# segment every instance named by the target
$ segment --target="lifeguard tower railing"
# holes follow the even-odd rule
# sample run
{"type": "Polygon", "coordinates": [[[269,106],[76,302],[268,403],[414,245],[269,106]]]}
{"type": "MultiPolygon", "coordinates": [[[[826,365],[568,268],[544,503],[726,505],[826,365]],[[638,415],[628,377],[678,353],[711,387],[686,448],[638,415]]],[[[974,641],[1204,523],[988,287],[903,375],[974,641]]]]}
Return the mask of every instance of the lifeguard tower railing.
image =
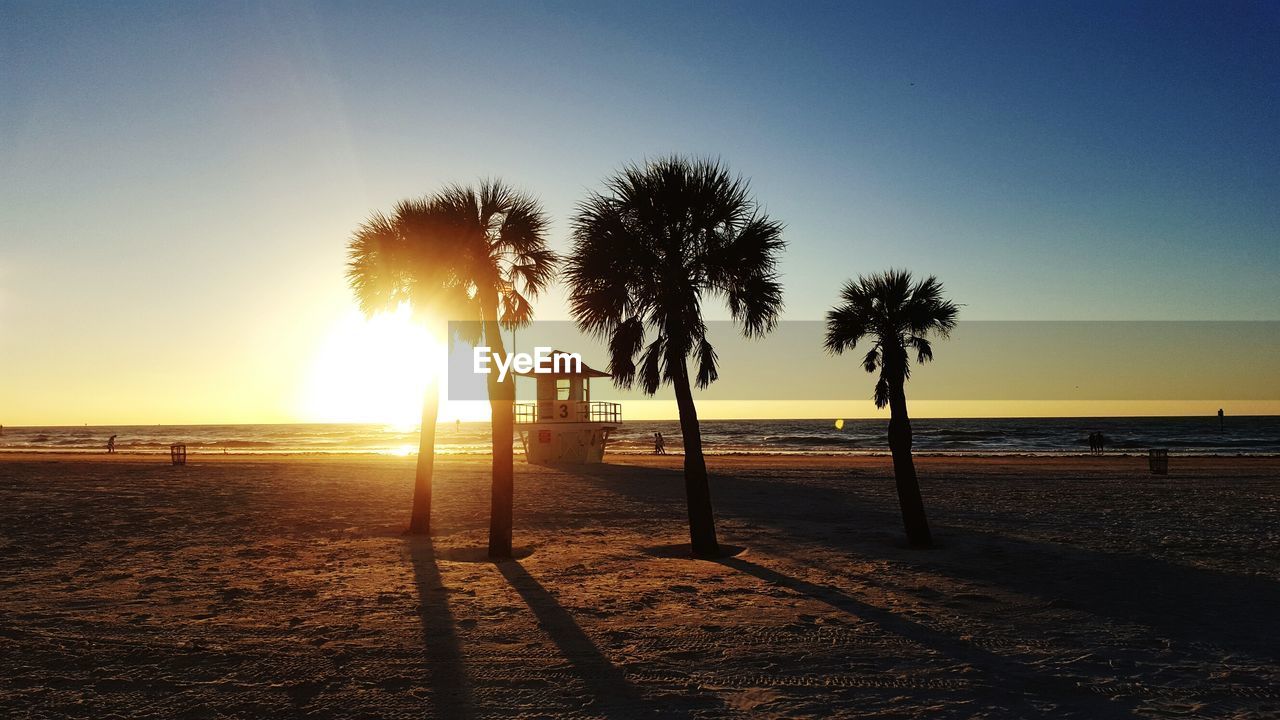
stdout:
{"type": "Polygon", "coordinates": [[[520,424],[532,424],[542,422],[588,422],[621,423],[621,403],[603,402],[541,401],[534,403],[520,403],[515,405],[515,423],[520,424]]]}

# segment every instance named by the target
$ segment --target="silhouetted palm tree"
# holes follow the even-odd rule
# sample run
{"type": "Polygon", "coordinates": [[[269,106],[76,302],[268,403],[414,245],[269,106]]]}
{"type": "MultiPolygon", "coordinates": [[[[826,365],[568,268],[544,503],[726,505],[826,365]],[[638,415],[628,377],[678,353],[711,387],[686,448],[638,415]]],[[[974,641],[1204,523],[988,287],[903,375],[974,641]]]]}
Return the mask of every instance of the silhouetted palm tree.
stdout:
{"type": "Polygon", "coordinates": [[[652,396],[664,382],[673,386],[678,406],[685,452],[684,466],[692,551],[713,556],[718,550],[705,461],[686,359],[692,355],[697,364],[696,384],[701,390],[717,379],[716,353],[707,338],[701,307],[704,296],[720,296],[746,336],[761,336],[772,329],[782,306],[782,293],[775,267],[782,248],[781,225],[768,219],[749,196],[747,182],[732,176],[719,162],[670,157],[629,167],[606,181],[606,193],[593,193],[579,205],[573,221],[574,251],[568,262],[572,314],[581,330],[609,340],[610,371],[619,387],[638,385],[652,396]]]}
{"type": "MultiPolygon", "coordinates": [[[[455,269],[454,247],[441,216],[429,198],[402,201],[396,205],[390,217],[377,212],[354,233],[349,245],[348,279],[362,310],[368,315],[395,310],[404,302],[412,307],[415,317],[427,323],[433,336],[443,338],[446,318],[465,309],[470,301],[455,269]]],[[[434,457],[434,434],[438,411],[439,390],[437,376],[428,379],[423,405],[419,447],[409,533],[430,534],[432,476],[434,457]]]]}
{"type": "Polygon", "coordinates": [[[881,371],[873,393],[877,408],[889,406],[891,411],[888,435],[901,510],[908,539],[912,546],[927,547],[932,542],[912,457],[912,432],[905,398],[905,383],[910,375],[910,352],[915,351],[918,363],[929,362],[933,357],[929,334],[945,338],[955,326],[959,307],[942,297],[943,285],[933,276],[914,283],[910,272],[892,269],[884,273],[862,277],[846,284],[841,293],[842,304],[828,312],[825,347],[836,355],[854,349],[864,337],[873,343],[861,362],[868,373],[881,371]]]}
{"type": "MultiPolygon", "coordinates": [[[[506,354],[501,329],[514,329],[530,323],[533,311],[529,301],[550,284],[558,258],[546,245],[547,218],[537,201],[510,189],[500,181],[483,181],[478,188],[451,186],[440,193],[432,204],[447,221],[455,246],[455,270],[472,302],[468,313],[450,319],[473,321],[479,332],[474,334],[497,355],[506,354]]],[[[492,483],[489,554],[493,558],[509,558],[512,552],[514,406],[515,394],[514,376],[498,382],[496,373],[490,373],[487,380],[492,420],[492,483]]]]}

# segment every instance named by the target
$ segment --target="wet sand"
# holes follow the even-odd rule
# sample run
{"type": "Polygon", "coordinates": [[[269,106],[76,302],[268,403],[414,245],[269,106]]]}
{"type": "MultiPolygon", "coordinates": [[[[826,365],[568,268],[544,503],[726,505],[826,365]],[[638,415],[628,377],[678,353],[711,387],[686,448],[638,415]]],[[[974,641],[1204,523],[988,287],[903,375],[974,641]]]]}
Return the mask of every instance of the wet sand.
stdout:
{"type": "Polygon", "coordinates": [[[432,540],[402,537],[411,491],[413,459],[193,457],[185,468],[153,456],[2,456],[0,467],[0,717],[654,717],[1276,717],[1280,703],[1280,459],[1173,458],[1168,477],[1150,476],[1143,458],[921,458],[918,465],[938,547],[922,552],[904,547],[888,458],[710,458],[721,543],[741,552],[713,562],[683,556],[687,535],[679,457],[627,457],[593,469],[517,468],[516,542],[524,557],[497,564],[482,560],[488,513],[487,459],[448,459],[438,463],[432,540]]]}

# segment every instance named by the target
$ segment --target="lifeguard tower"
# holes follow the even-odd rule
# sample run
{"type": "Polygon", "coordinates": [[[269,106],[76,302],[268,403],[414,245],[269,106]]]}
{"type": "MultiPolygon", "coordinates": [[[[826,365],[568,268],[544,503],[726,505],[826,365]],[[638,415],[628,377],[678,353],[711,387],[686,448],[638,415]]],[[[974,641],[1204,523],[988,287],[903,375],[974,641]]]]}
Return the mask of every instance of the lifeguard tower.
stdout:
{"type": "MultiPolygon", "coordinates": [[[[609,373],[593,369],[581,362],[577,367],[568,369],[557,368],[555,372],[524,372],[515,374],[536,379],[536,402],[515,404],[515,423],[525,451],[527,462],[534,464],[579,463],[601,463],[611,434],[621,422],[620,403],[591,401],[590,378],[608,378],[609,373]]],[[[553,350],[553,356],[565,353],[553,350]]]]}

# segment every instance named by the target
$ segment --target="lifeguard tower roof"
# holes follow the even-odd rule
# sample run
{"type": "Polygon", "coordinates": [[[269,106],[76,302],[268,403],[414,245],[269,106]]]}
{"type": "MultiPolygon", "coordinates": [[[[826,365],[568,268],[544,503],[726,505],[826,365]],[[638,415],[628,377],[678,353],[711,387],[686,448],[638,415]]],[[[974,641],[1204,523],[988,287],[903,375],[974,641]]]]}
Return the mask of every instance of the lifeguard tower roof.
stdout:
{"type": "MultiPolygon", "coordinates": [[[[528,372],[513,372],[516,376],[553,379],[558,378],[578,378],[611,377],[610,373],[591,368],[584,362],[580,362],[580,372],[536,372],[532,370],[528,372]]],[[[573,355],[570,353],[553,349],[550,354],[553,359],[550,364],[554,369],[557,365],[553,360],[559,355],[573,355]]],[[[573,363],[565,363],[562,359],[560,366],[573,363]]]]}

